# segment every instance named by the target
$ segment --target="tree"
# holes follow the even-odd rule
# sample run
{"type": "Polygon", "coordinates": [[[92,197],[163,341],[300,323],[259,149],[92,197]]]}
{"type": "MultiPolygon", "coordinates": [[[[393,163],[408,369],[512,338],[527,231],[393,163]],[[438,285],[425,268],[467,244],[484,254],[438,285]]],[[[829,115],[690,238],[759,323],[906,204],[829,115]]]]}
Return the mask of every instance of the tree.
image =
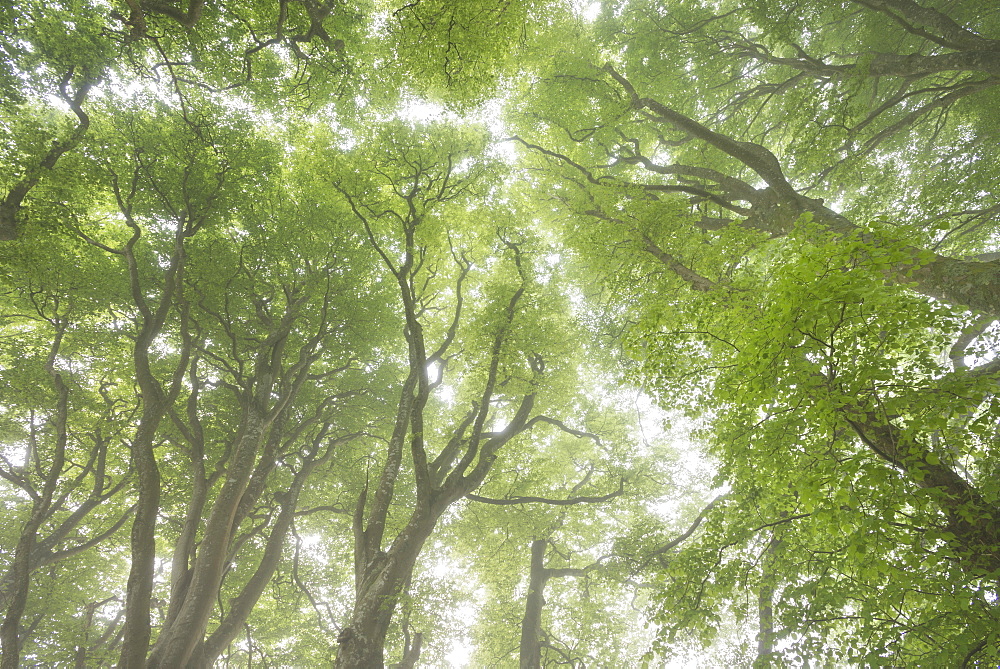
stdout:
{"type": "MultiPolygon", "coordinates": [[[[98,286],[100,273],[106,269],[99,261],[80,269],[73,278],[36,256],[12,272],[14,295],[10,305],[25,311],[6,313],[6,321],[22,331],[17,351],[6,352],[20,356],[17,366],[7,363],[6,386],[19,391],[5,404],[4,431],[11,443],[20,447],[16,454],[5,453],[0,474],[16,493],[8,497],[8,505],[30,500],[18,534],[12,537],[12,556],[0,581],[0,600],[4,617],[0,631],[5,663],[16,667],[20,644],[18,629],[28,601],[33,572],[92,548],[116,533],[131,515],[132,508],[101,509],[102,505],[120,494],[130,481],[130,467],[114,453],[112,446],[120,438],[126,419],[136,409],[114,393],[113,369],[106,369],[103,378],[96,369],[92,379],[99,392],[91,392],[74,377],[74,362],[94,356],[103,344],[88,333],[72,333],[73,325],[99,316],[100,292],[84,287],[67,294],[55,288],[87,276],[98,286]],[[76,535],[83,528],[89,528],[89,536],[76,535]]],[[[51,253],[52,245],[38,251],[51,253]]]]}
{"type": "MultiPolygon", "coordinates": [[[[326,467],[345,441],[384,429],[383,420],[346,407],[358,396],[378,397],[383,388],[357,384],[357,372],[374,369],[386,381],[395,362],[377,337],[357,346],[344,336],[371,324],[363,317],[378,310],[385,285],[400,287],[411,361],[394,439],[383,474],[391,493],[374,501],[367,529],[371,551],[358,553],[359,574],[372,567],[400,464],[393,454],[410,431],[408,407],[428,402],[427,371],[421,367],[422,333],[413,330],[424,313],[414,299],[434,301],[416,283],[423,261],[396,269],[369,226],[367,236],[393,278],[390,285],[369,274],[371,256],[350,241],[360,227],[337,228],[345,202],[318,192],[309,160],[282,162],[278,154],[317,137],[285,138],[281,147],[229,106],[245,91],[244,101],[290,110],[328,106],[353,71],[345,54],[362,53],[371,18],[312,3],[221,7],[194,1],[184,11],[162,3],[129,4],[127,14],[101,5],[85,23],[78,20],[78,7],[25,4],[12,26],[26,38],[6,49],[5,74],[25,82],[7,105],[23,122],[7,128],[15,168],[5,183],[1,234],[22,249],[53,232],[78,242],[58,260],[100,259],[114,285],[114,300],[94,305],[94,314],[69,323],[57,306],[68,301],[65,287],[51,287],[53,308],[36,299],[38,317],[50,323],[56,339],[42,365],[55,389],[54,408],[46,414],[56,456],[49,467],[36,466],[42,482],[8,573],[17,585],[4,627],[4,664],[17,665],[24,631],[21,626],[30,572],[46,564],[34,547],[57,543],[80,519],[39,533],[64,502],[55,492],[68,472],[63,460],[68,434],[68,389],[56,366],[65,330],[116,335],[131,362],[99,386],[136,476],[107,492],[103,468],[81,515],[112,496],[122,514],[118,522],[81,542],[74,551],[106,544],[134,507],[119,666],[210,665],[239,632],[280,563],[283,544],[312,471],[326,467]],[[54,88],[76,118],[67,130],[45,95],[54,88]],[[112,83],[123,79],[141,88],[129,104],[112,83]],[[131,403],[114,395],[134,384],[138,391],[131,403]],[[161,581],[157,562],[169,556],[168,583],[161,581]],[[77,35],[79,44],[61,49],[62,33],[77,35]],[[333,238],[348,249],[336,252],[326,244],[333,238]],[[27,109],[49,121],[38,128],[27,109]],[[278,179],[284,169],[296,186],[278,179]],[[264,15],[276,8],[276,24],[264,15]]],[[[475,418],[460,423],[455,440],[436,466],[438,478],[454,474],[424,534],[448,504],[484,479],[498,448],[545,417],[528,415],[535,393],[524,390],[516,424],[493,435],[495,383],[507,363],[508,330],[527,285],[499,299],[508,326],[480,318],[471,328],[500,329],[485,336],[486,383],[475,418]],[[448,460],[471,428],[471,452],[457,463],[448,460]]],[[[456,153],[442,174],[430,178],[442,202],[464,194],[456,153]]],[[[515,260],[517,282],[531,281],[518,233],[494,232],[515,260]]],[[[477,240],[456,253],[458,296],[477,240]]],[[[436,363],[443,364],[461,321],[461,303],[436,363]]],[[[85,366],[73,380],[91,390],[100,373],[85,366]]],[[[398,578],[373,602],[379,607],[397,597],[398,578]]],[[[379,85],[367,97],[389,105],[396,96],[379,85]]],[[[36,486],[13,467],[8,478],[31,493],[36,486]]],[[[411,567],[425,535],[402,552],[411,567]]],[[[468,155],[469,133],[457,137],[456,151],[468,155]]],[[[419,220],[409,214],[403,235],[411,237],[419,220]]],[[[8,322],[13,331],[26,322],[19,314],[8,322]]],[[[531,357],[536,376],[542,374],[543,359],[531,357]]],[[[71,485],[87,481],[93,462],[71,485]]],[[[386,328],[391,319],[383,313],[373,321],[386,328]]]]}
{"type": "Polygon", "coordinates": [[[472,504],[453,541],[479,577],[478,581],[495,593],[481,615],[476,631],[478,641],[473,666],[553,664],[624,666],[643,653],[648,640],[637,628],[637,584],[624,566],[616,542],[624,528],[638,524],[648,502],[663,492],[663,482],[655,480],[670,460],[669,450],[657,448],[640,456],[621,397],[599,384],[610,380],[594,378],[596,386],[577,402],[577,420],[598,431],[584,436],[556,435],[504,460],[482,492],[466,495],[472,504]]]}
{"type": "Polygon", "coordinates": [[[332,186],[344,197],[398,289],[407,364],[394,420],[373,492],[365,484],[353,513],[355,600],[350,622],[340,633],[336,667],[382,667],[383,649],[392,615],[412,575],[421,548],[448,507],[484,483],[502,450],[515,438],[533,434],[539,424],[581,435],[558,419],[540,412],[551,404],[541,396],[568,370],[567,348],[556,344],[564,326],[559,309],[565,302],[552,287],[540,284],[534,264],[539,251],[525,232],[505,227],[499,213],[474,206],[474,198],[489,199],[486,165],[473,152],[476,140],[466,131],[434,127],[410,129],[400,123],[389,126],[334,173],[332,186]],[[405,494],[408,519],[396,529],[389,524],[389,513],[405,494]],[[443,411],[431,402],[434,392],[445,387],[460,400],[443,411]],[[474,312],[464,302],[471,290],[479,294],[474,312]],[[403,471],[413,478],[405,492],[398,487],[403,471]],[[408,445],[407,467],[404,471],[404,447],[408,445]],[[360,161],[367,170],[350,169],[360,161]]]}
{"type": "Polygon", "coordinates": [[[665,405],[692,407],[719,462],[719,482],[734,486],[729,510],[700,543],[666,568],[676,584],[664,592],[660,618],[673,631],[700,629],[710,636],[737,583],[760,593],[762,664],[774,649],[768,618],[780,622],[789,653],[881,663],[889,659],[956,664],[992,657],[991,579],[998,569],[997,498],[992,483],[995,367],[992,355],[998,266],[991,256],[994,203],[981,185],[992,177],[980,143],[997,131],[984,107],[995,103],[992,55],[995,12],[963,16],[911,2],[862,2],[814,10],[796,7],[776,20],[754,2],[733,2],[716,9],[680,9],[665,16],[636,2],[607,13],[592,39],[610,51],[607,62],[588,61],[585,46],[567,54],[547,80],[546,99],[586,96],[596,100],[596,115],[553,105],[522,116],[516,141],[558,176],[554,199],[572,213],[568,223],[583,249],[595,234],[576,217],[598,221],[601,254],[614,239],[624,250],[610,261],[655,283],[646,290],[627,285],[621,299],[638,306],[631,347],[645,362],[643,377],[665,405]],[[973,189],[942,187],[940,173],[973,189]],[[826,636],[835,627],[848,640],[839,646],[826,636]],[[819,81],[820,93],[804,93],[819,81]]]}

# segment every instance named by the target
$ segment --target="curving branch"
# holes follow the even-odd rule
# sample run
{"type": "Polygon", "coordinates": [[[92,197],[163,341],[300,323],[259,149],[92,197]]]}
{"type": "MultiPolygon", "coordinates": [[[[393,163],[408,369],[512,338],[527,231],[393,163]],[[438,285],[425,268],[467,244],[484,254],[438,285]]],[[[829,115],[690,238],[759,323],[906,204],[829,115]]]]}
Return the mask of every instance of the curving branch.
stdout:
{"type": "Polygon", "coordinates": [[[641,569],[653,559],[663,555],[672,550],[691,537],[715,506],[728,497],[728,493],[717,496],[712,500],[703,508],[687,530],[677,537],[651,551],[640,564],[637,570],[641,569]]]}
{"type": "Polygon", "coordinates": [[[933,8],[927,8],[912,0],[852,0],[853,2],[882,13],[894,20],[910,33],[930,40],[942,46],[955,49],[1000,49],[1000,40],[986,38],[971,30],[960,25],[947,15],[933,8]]]}
{"type": "Polygon", "coordinates": [[[18,233],[18,220],[23,203],[29,192],[46,176],[53,170],[61,156],[77,147],[83,140],[90,126],[90,117],[82,107],[92,87],[98,83],[100,77],[91,74],[85,70],[79,86],[73,91],[69,90],[76,68],[71,68],[64,76],[59,87],[59,97],[66,102],[77,117],[77,125],[66,138],[53,140],[49,149],[35,168],[29,170],[27,174],[14,184],[0,203],[0,241],[9,241],[15,239],[18,233]]]}
{"type": "Polygon", "coordinates": [[[979,72],[991,75],[1000,75],[1000,47],[971,49],[932,54],[901,54],[880,52],[866,53],[855,62],[831,63],[808,55],[799,47],[800,57],[785,57],[775,55],[763,45],[747,40],[741,40],[728,46],[734,54],[763,63],[788,67],[816,78],[827,80],[852,76],[917,78],[947,72],[979,72]]]}
{"type": "Polygon", "coordinates": [[[781,195],[795,198],[797,194],[784,175],[780,163],[774,154],[762,145],[752,142],[734,140],[728,136],[714,131],[691,118],[672,109],[650,98],[640,97],[630,82],[613,67],[609,62],[604,68],[623,88],[632,100],[633,107],[637,110],[648,109],[652,114],[652,120],[670,124],[678,130],[686,133],[737,159],[758,174],[767,184],[781,195]]]}

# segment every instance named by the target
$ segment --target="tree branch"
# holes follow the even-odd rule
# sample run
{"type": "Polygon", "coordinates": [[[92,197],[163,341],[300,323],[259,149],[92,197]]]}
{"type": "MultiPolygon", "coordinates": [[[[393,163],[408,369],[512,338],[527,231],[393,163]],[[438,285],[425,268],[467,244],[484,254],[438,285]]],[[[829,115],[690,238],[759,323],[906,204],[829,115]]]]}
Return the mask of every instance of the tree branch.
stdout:
{"type": "Polygon", "coordinates": [[[624,480],[621,480],[617,491],[601,496],[582,496],[559,499],[531,496],[516,496],[503,499],[491,498],[469,493],[464,496],[468,499],[478,502],[495,505],[516,505],[536,503],[558,506],[568,506],[586,503],[602,503],[620,496],[624,493],[624,480]]]}

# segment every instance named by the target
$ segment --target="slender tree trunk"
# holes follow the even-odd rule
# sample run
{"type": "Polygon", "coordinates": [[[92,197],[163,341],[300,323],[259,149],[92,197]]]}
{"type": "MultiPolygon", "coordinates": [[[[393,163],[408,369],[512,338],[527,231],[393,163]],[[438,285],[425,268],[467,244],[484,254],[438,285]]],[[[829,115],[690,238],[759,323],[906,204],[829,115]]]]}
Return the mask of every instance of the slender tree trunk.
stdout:
{"type": "Polygon", "coordinates": [[[775,580],[776,576],[771,565],[773,555],[782,542],[776,537],[772,537],[761,559],[761,580],[758,590],[758,611],[759,629],[757,639],[757,654],[754,664],[754,669],[769,669],[772,665],[774,633],[773,608],[774,604],[775,580]]]}
{"type": "Polygon", "coordinates": [[[404,649],[404,654],[400,663],[394,665],[389,669],[414,669],[419,659],[422,647],[423,634],[418,632],[413,635],[412,643],[407,639],[404,649]]]}
{"type": "Polygon", "coordinates": [[[525,614],[522,620],[519,656],[519,669],[541,669],[541,621],[544,604],[544,590],[547,579],[547,575],[544,566],[544,556],[548,541],[542,539],[535,539],[531,545],[531,557],[529,583],[526,601],[525,614]]]}
{"type": "Polygon", "coordinates": [[[20,664],[20,622],[26,605],[30,582],[30,570],[29,557],[34,545],[37,531],[45,517],[44,511],[36,501],[30,518],[22,529],[19,541],[15,549],[14,558],[10,570],[14,577],[16,585],[8,608],[0,626],[0,648],[2,652],[0,659],[0,669],[17,669],[20,664]]]}
{"type": "MultiPolygon", "coordinates": [[[[31,563],[37,540],[37,532],[52,513],[52,500],[63,473],[68,435],[67,423],[69,390],[59,373],[55,371],[54,362],[62,341],[64,328],[57,328],[46,367],[57,394],[57,403],[53,423],[56,439],[41,493],[34,496],[31,514],[21,531],[10,568],[14,581],[14,592],[0,627],[0,669],[16,669],[20,664],[20,624],[26,605],[30,585],[31,563]]],[[[32,462],[25,461],[25,468],[32,467],[32,462]]]]}
{"type": "MultiPolygon", "coordinates": [[[[133,236],[126,245],[124,254],[127,261],[132,300],[144,318],[133,349],[133,362],[135,379],[142,395],[143,410],[132,446],[132,455],[138,474],[139,495],[131,533],[131,563],[126,592],[124,635],[118,669],[140,669],[144,667],[151,637],[150,613],[156,555],[155,530],[160,506],[161,478],[154,452],[155,440],[160,423],[180,389],[180,377],[176,372],[187,368],[188,348],[185,344],[170,390],[165,391],[151,369],[149,353],[155,339],[162,329],[182,282],[184,261],[184,226],[180,223],[175,233],[174,251],[163,281],[163,291],[154,310],[150,307],[144,294],[134,248],[141,237],[141,229],[131,218],[130,210],[125,206],[122,211],[133,230],[133,236]]],[[[182,308],[181,317],[183,324],[186,313],[182,308]]]]}
{"type": "Polygon", "coordinates": [[[157,401],[150,399],[143,412],[143,417],[133,444],[133,456],[137,466],[139,492],[135,518],[131,530],[131,562],[126,593],[125,620],[123,646],[117,669],[143,669],[151,638],[150,611],[155,565],[155,525],[160,506],[160,494],[161,480],[153,449],[154,436],[165,409],[157,401]]]}
{"type": "Polygon", "coordinates": [[[240,633],[255,605],[273,576],[279,564],[285,539],[292,524],[300,492],[314,465],[315,461],[305,465],[295,477],[291,489],[281,500],[281,509],[272,528],[259,565],[238,596],[231,601],[229,610],[225,615],[219,625],[205,641],[200,650],[201,660],[206,668],[213,666],[223,651],[240,633]]]}

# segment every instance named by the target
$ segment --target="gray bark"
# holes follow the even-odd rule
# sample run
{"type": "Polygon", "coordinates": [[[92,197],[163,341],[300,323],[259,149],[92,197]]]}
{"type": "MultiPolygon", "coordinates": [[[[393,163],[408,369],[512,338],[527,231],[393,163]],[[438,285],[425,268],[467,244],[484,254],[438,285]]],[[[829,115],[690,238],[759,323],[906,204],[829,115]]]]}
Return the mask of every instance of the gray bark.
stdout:
{"type": "Polygon", "coordinates": [[[544,556],[548,542],[542,538],[532,541],[528,592],[526,597],[525,614],[522,620],[519,653],[519,669],[541,669],[541,620],[544,603],[544,590],[547,580],[547,574],[544,565],[544,556]]]}

